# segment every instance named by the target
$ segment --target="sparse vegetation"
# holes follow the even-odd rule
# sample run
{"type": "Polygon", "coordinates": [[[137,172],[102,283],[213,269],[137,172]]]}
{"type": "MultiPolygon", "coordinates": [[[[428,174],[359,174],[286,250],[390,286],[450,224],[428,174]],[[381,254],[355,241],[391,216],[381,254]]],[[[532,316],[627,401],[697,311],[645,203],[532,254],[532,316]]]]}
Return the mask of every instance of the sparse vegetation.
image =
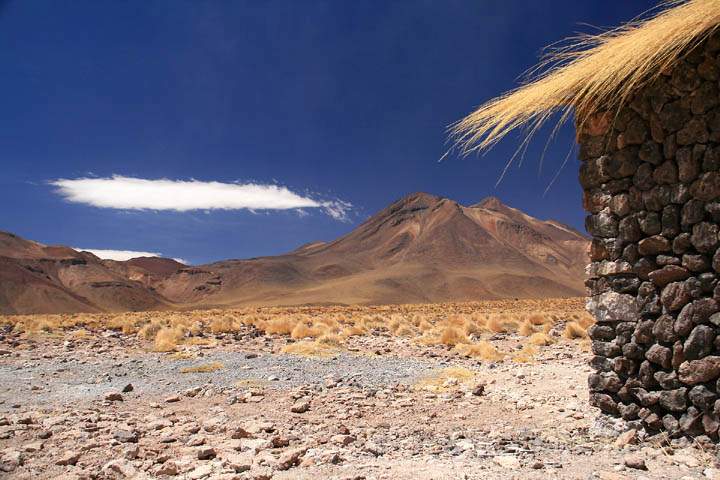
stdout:
{"type": "Polygon", "coordinates": [[[213,362],[209,363],[195,366],[187,367],[180,369],[180,373],[209,373],[224,368],[223,364],[219,362],[213,362]]]}
{"type": "Polygon", "coordinates": [[[432,375],[424,378],[415,385],[416,389],[427,390],[435,392],[439,392],[455,388],[464,384],[472,383],[476,377],[476,373],[468,369],[460,367],[451,367],[437,371],[432,375]]]}
{"type": "Polygon", "coordinates": [[[511,360],[522,362],[530,361],[547,346],[560,341],[577,341],[582,348],[587,348],[587,329],[594,321],[584,310],[582,299],[548,299],[543,300],[499,301],[414,305],[357,306],[278,308],[274,307],[184,312],[140,312],[136,313],[0,316],[0,325],[7,325],[27,336],[58,335],[78,341],[92,338],[94,333],[105,330],[113,330],[128,335],[136,335],[148,349],[160,352],[173,352],[178,356],[187,349],[211,347],[228,336],[251,333],[284,337],[287,343],[281,350],[286,353],[305,355],[329,355],[347,347],[353,336],[378,335],[402,338],[419,348],[444,347],[462,357],[492,362],[511,360]],[[510,341],[513,346],[504,345],[503,339],[510,341]]]}

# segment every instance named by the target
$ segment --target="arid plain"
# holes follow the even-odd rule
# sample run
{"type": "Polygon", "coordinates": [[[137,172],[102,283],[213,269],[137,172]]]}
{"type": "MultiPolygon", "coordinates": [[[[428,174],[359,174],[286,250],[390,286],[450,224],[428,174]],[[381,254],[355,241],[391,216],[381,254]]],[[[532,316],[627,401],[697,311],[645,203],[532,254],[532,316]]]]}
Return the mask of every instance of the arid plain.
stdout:
{"type": "Polygon", "coordinates": [[[285,478],[389,479],[496,478],[717,478],[711,447],[658,436],[639,438],[619,420],[607,420],[588,405],[586,383],[590,346],[586,331],[592,324],[581,298],[385,306],[268,308],[199,311],[8,316],[0,318],[0,382],[0,466],[5,478],[117,479],[122,478],[242,479],[285,478]]]}

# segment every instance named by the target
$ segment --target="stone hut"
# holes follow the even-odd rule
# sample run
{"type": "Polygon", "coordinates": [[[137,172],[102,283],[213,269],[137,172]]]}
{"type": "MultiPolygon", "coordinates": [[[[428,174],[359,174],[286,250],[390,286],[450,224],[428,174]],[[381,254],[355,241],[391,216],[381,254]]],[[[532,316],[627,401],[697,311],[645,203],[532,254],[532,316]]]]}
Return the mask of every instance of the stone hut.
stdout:
{"type": "Polygon", "coordinates": [[[587,212],[586,227],[592,238],[587,282],[588,308],[597,321],[589,330],[592,343],[594,373],[588,378],[590,403],[608,414],[621,417],[651,431],[666,430],[670,435],[709,436],[717,441],[720,418],[720,148],[720,3],[716,0],[695,0],[670,4],[657,15],[576,44],[558,53],[558,62],[533,81],[496,100],[487,103],[456,125],[454,132],[461,148],[468,151],[489,147],[513,128],[528,123],[535,129],[555,111],[562,111],[563,119],[574,114],[579,148],[579,179],[584,191],[583,205],[587,212]]]}

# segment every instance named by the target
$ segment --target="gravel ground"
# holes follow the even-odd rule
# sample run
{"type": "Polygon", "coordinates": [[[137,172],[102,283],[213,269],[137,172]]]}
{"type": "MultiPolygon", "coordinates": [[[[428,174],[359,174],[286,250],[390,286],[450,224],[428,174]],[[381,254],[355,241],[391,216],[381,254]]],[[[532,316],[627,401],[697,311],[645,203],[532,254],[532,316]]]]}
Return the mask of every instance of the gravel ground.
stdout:
{"type": "Polygon", "coordinates": [[[4,387],[0,393],[0,411],[9,411],[20,397],[24,403],[40,406],[53,402],[62,403],[101,399],[106,392],[121,389],[130,382],[136,391],[152,396],[169,395],[196,386],[200,377],[204,383],[222,387],[230,387],[242,381],[261,382],[265,388],[283,389],[321,382],[330,376],[358,386],[379,388],[400,384],[412,384],[433,371],[446,365],[446,361],[392,357],[374,357],[343,352],[329,357],[307,357],[285,354],[261,354],[241,350],[237,351],[206,351],[200,359],[185,360],[154,353],[141,353],[133,358],[112,358],[108,355],[97,359],[75,359],[73,354],[58,356],[57,361],[28,361],[21,363],[0,363],[0,383],[4,387]],[[218,361],[224,367],[212,372],[188,374],[180,373],[183,368],[202,366],[218,361]]]}
{"type": "MultiPolygon", "coordinates": [[[[351,337],[341,352],[329,357],[308,357],[279,353],[288,340],[282,337],[258,337],[252,332],[216,336],[209,345],[182,346],[181,355],[152,353],[137,337],[107,332],[79,340],[69,334],[30,339],[10,334],[0,341],[0,478],[17,479],[109,480],[132,479],[232,480],[305,479],[369,480],[464,479],[539,480],[556,479],[609,480],[720,479],[716,446],[633,431],[625,422],[603,416],[588,404],[587,380],[589,355],[577,341],[562,340],[541,349],[531,363],[486,362],[458,357],[445,347],[420,345],[406,338],[377,335],[351,337]],[[439,377],[440,383],[426,384],[447,366],[473,374],[467,378],[439,377]],[[207,373],[181,373],[182,369],[217,363],[223,368],[207,373]]],[[[526,339],[510,333],[490,339],[502,351],[516,351],[526,339]]]]}

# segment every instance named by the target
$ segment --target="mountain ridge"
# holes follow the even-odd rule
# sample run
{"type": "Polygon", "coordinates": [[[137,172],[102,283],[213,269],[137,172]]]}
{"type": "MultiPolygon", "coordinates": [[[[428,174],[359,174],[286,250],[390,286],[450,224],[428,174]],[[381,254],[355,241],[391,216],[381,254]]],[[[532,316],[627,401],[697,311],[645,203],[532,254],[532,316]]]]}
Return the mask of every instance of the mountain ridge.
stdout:
{"type": "Polygon", "coordinates": [[[589,239],[573,229],[552,220],[539,220],[505,204],[496,197],[488,197],[473,205],[464,206],[450,199],[422,192],[415,192],[399,199],[366,220],[350,232],[334,240],[310,242],[282,255],[234,260],[225,260],[197,266],[186,266],[168,259],[140,258],[122,262],[100,259],[88,252],[78,252],[67,247],[45,245],[0,232],[0,277],[6,280],[0,290],[0,313],[51,313],[57,311],[103,311],[256,306],[271,305],[415,303],[525,297],[559,297],[576,296],[584,294],[583,277],[589,239]],[[33,285],[39,289],[33,298],[33,285]]]}

